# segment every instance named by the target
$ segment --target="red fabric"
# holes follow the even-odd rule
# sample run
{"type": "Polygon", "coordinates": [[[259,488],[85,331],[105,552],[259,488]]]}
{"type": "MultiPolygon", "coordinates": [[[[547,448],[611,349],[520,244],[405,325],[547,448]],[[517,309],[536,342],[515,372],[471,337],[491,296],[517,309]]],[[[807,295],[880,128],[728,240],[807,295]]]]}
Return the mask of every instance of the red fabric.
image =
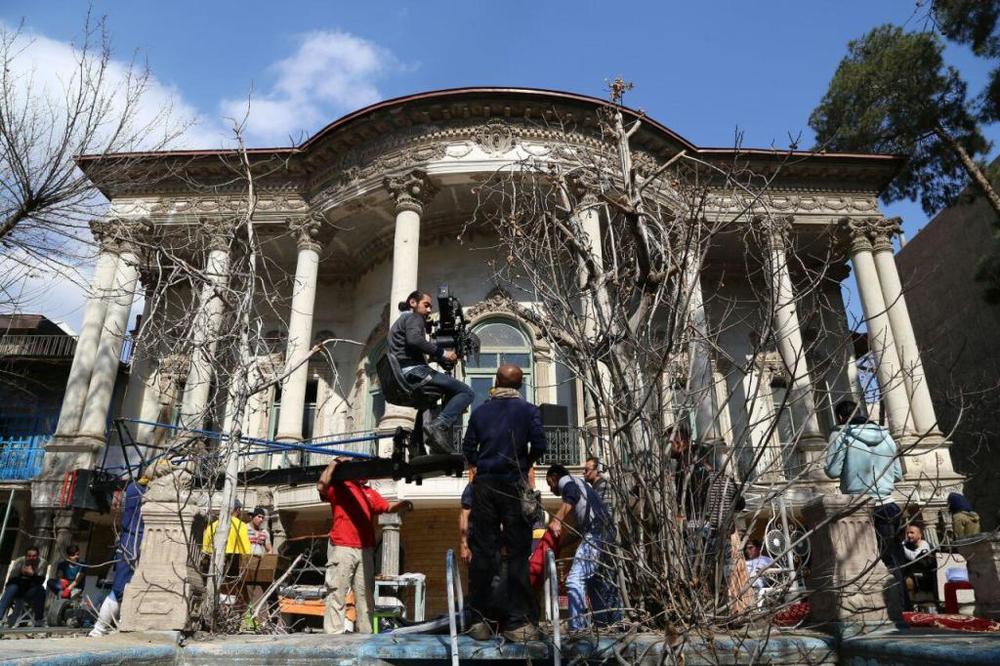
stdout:
{"type": "Polygon", "coordinates": [[[64,599],[68,599],[72,591],[73,590],[67,589],[70,582],[68,579],[62,578],[61,581],[61,589],[60,596],[64,599]]]}
{"type": "Polygon", "coordinates": [[[810,606],[808,602],[794,603],[777,613],[774,617],[773,621],[776,626],[783,627],[796,627],[807,617],[810,611],[810,606]]]}
{"type": "Polygon", "coordinates": [[[536,546],[529,560],[529,577],[531,586],[537,591],[540,590],[545,578],[545,568],[546,554],[550,549],[558,553],[559,538],[550,530],[546,529],[545,533],[536,546]]]}
{"type": "Polygon", "coordinates": [[[947,614],[933,614],[914,612],[903,612],[904,623],[912,627],[930,627],[948,629],[970,632],[981,632],[996,633],[1000,632],[1000,622],[965,615],[947,614]]]}
{"type": "Polygon", "coordinates": [[[957,596],[957,591],[962,590],[973,589],[972,585],[968,582],[964,581],[946,582],[944,588],[944,609],[946,614],[958,614],[959,610],[959,606],[957,596]]]}
{"type": "Polygon", "coordinates": [[[330,483],[323,499],[331,504],[332,516],[332,525],[329,535],[330,542],[336,546],[359,548],[375,547],[374,519],[378,515],[384,513],[390,508],[387,502],[377,491],[356,481],[344,481],[330,483]]]}

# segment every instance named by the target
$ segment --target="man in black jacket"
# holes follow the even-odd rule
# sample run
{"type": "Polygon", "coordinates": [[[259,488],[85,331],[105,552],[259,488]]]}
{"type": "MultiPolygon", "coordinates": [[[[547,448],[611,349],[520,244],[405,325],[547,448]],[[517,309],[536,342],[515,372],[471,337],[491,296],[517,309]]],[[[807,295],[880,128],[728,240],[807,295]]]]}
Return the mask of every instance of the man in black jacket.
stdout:
{"type": "Polygon", "coordinates": [[[447,374],[432,369],[428,364],[428,358],[438,361],[456,362],[459,358],[454,350],[439,350],[435,344],[426,338],[427,328],[426,317],[432,312],[432,302],[429,294],[417,290],[410,294],[406,301],[398,303],[398,308],[402,313],[390,329],[388,337],[388,350],[397,360],[404,378],[417,384],[423,380],[444,392],[444,404],[440,414],[433,422],[424,425],[425,441],[432,450],[441,453],[454,453],[453,430],[462,414],[474,400],[475,395],[470,387],[447,374]]]}
{"type": "Polygon", "coordinates": [[[523,378],[522,370],[515,365],[505,364],[498,368],[491,400],[473,410],[463,443],[463,451],[468,465],[476,470],[473,486],[474,492],[470,521],[476,526],[469,538],[472,559],[469,567],[470,607],[477,621],[468,633],[480,641],[492,636],[491,623],[502,622],[506,639],[517,641],[531,640],[537,637],[537,609],[529,579],[529,561],[532,532],[531,518],[522,502],[527,492],[528,478],[532,466],[544,453],[547,447],[539,409],[521,398],[519,391],[523,378]],[[507,552],[508,572],[505,580],[506,590],[497,595],[506,602],[501,609],[490,603],[491,587],[499,562],[495,556],[501,546],[501,533],[507,552]]]}

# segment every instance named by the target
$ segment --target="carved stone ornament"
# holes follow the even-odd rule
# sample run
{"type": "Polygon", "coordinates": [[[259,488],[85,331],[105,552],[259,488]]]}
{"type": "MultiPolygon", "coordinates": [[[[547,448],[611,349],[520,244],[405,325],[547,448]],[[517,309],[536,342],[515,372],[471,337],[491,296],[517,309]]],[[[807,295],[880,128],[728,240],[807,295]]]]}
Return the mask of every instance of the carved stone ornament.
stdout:
{"type": "Polygon", "coordinates": [[[870,221],[870,232],[873,243],[873,249],[875,252],[884,251],[892,251],[892,241],[893,237],[901,232],[901,218],[895,217],[893,218],[872,218],[870,221]]]}
{"type": "Polygon", "coordinates": [[[474,136],[475,142],[489,155],[502,155],[512,150],[516,143],[517,137],[512,126],[503,120],[494,119],[477,128],[474,136]]]}
{"type": "Polygon", "coordinates": [[[227,221],[216,218],[203,218],[199,220],[203,236],[206,243],[206,249],[210,251],[228,251],[233,235],[233,225],[227,221]]]}
{"type": "Polygon", "coordinates": [[[322,248],[322,244],[319,239],[319,235],[322,229],[321,223],[322,219],[320,215],[309,215],[304,217],[290,220],[289,224],[296,237],[296,242],[298,250],[311,250],[318,253],[322,248]]]}
{"type": "Polygon", "coordinates": [[[496,286],[489,292],[483,300],[470,307],[466,308],[465,315],[471,321],[483,316],[494,314],[506,314],[510,315],[514,314],[512,309],[508,305],[511,299],[510,294],[500,286],[496,286]]]}
{"type": "Polygon", "coordinates": [[[439,188],[432,182],[424,170],[420,169],[414,169],[398,175],[384,177],[383,184],[396,201],[396,213],[407,210],[422,214],[423,206],[429,202],[437,192],[439,188]]]}
{"type": "Polygon", "coordinates": [[[869,251],[867,252],[892,251],[892,237],[901,232],[901,219],[897,217],[888,219],[881,217],[868,217],[864,218],[842,218],[838,224],[849,240],[851,253],[869,251]]]}
{"type": "Polygon", "coordinates": [[[844,217],[839,222],[839,226],[848,239],[851,254],[872,251],[871,227],[873,218],[856,218],[844,217]]]}
{"type": "Polygon", "coordinates": [[[567,176],[567,183],[570,190],[579,202],[585,205],[593,204],[597,202],[597,196],[600,191],[600,185],[596,174],[586,171],[576,171],[567,176]]]}

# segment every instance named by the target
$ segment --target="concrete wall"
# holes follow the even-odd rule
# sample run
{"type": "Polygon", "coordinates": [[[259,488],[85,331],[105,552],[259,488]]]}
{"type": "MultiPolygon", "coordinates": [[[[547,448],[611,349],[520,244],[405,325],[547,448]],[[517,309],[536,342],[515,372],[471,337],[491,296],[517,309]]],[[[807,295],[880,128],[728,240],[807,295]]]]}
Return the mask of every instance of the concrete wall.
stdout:
{"type": "Polygon", "coordinates": [[[976,263],[992,244],[991,225],[994,214],[984,199],[971,203],[965,202],[941,212],[897,254],[907,302],[939,421],[954,442],[951,450],[956,469],[967,476],[966,491],[978,509],[985,526],[995,526],[1000,505],[1000,487],[995,482],[1000,470],[1000,416],[1000,306],[987,304],[982,297],[983,287],[974,280],[976,263]]]}

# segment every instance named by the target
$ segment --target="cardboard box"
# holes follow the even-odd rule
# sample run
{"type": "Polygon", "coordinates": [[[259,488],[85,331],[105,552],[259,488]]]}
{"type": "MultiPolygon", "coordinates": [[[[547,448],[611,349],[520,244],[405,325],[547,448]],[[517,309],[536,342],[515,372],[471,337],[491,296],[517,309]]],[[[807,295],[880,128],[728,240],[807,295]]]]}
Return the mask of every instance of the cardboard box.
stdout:
{"type": "Polygon", "coordinates": [[[261,556],[251,555],[240,555],[240,570],[246,573],[244,579],[245,583],[268,584],[274,581],[276,574],[278,562],[278,554],[266,554],[261,556]]]}

